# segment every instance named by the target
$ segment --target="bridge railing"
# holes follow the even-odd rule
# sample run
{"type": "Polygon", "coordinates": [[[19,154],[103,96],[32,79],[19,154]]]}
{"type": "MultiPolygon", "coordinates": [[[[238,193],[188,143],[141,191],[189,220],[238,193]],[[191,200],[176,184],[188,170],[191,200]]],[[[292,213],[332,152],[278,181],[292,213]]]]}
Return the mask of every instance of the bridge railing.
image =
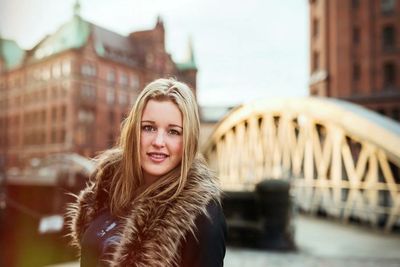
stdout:
{"type": "Polygon", "coordinates": [[[262,101],[236,108],[219,123],[203,149],[203,153],[212,168],[217,171],[224,190],[234,191],[239,190],[253,190],[255,184],[264,179],[290,179],[296,203],[301,209],[313,213],[321,210],[330,216],[340,218],[346,221],[353,218],[368,222],[375,226],[383,225],[386,230],[391,230],[398,222],[400,215],[400,124],[356,105],[337,100],[318,98],[301,98],[299,99],[277,99],[270,101],[262,101]]]}

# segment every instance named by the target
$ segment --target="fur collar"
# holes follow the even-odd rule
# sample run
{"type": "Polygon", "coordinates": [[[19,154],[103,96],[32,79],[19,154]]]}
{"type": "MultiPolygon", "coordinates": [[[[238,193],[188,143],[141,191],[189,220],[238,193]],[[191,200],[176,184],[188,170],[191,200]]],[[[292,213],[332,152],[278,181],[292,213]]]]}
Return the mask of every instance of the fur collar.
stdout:
{"type": "MultiPolygon", "coordinates": [[[[121,241],[117,244],[109,262],[109,266],[135,266],[139,267],[156,266],[179,266],[181,258],[180,247],[182,241],[188,233],[196,231],[195,218],[202,213],[206,214],[206,205],[213,199],[219,200],[220,192],[215,177],[201,160],[196,160],[191,168],[187,182],[181,194],[171,202],[162,203],[155,199],[148,199],[140,198],[135,200],[127,214],[121,221],[121,241]]],[[[72,239],[72,244],[80,248],[80,241],[85,230],[104,204],[95,199],[100,190],[106,190],[91,182],[77,197],[76,203],[70,205],[67,213],[68,225],[72,239]]]]}

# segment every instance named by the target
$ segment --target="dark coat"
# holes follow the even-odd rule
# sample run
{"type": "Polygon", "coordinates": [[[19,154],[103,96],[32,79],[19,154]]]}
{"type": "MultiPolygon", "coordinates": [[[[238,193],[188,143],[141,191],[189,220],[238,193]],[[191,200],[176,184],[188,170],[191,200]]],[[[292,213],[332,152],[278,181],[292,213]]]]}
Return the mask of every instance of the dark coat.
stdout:
{"type": "Polygon", "coordinates": [[[201,213],[196,219],[195,223],[197,231],[195,236],[192,234],[187,235],[182,245],[182,262],[181,266],[188,267],[201,267],[205,266],[210,267],[218,267],[223,266],[223,261],[225,254],[225,249],[226,229],[225,218],[220,204],[215,201],[211,201],[207,206],[208,217],[201,213]]]}
{"type": "MultiPolygon", "coordinates": [[[[202,161],[196,159],[189,173],[187,183],[180,195],[171,201],[166,203],[156,199],[140,198],[133,201],[128,211],[121,221],[122,226],[120,232],[121,241],[116,245],[111,255],[110,266],[177,266],[204,267],[223,266],[223,261],[225,254],[225,238],[226,230],[225,221],[219,201],[220,192],[213,174],[209,170],[202,161]]],[[[85,230],[101,209],[105,207],[104,196],[108,194],[109,177],[90,184],[77,196],[77,202],[71,205],[68,214],[70,231],[73,242],[80,250],[80,241],[85,230]]]]}

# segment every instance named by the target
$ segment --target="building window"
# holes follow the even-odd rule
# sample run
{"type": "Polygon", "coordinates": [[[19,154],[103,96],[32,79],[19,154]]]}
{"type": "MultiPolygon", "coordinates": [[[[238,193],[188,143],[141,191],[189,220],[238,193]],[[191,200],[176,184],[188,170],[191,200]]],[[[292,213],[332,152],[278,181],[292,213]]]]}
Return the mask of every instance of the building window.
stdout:
{"type": "Polygon", "coordinates": [[[41,113],[41,124],[45,124],[46,122],[46,110],[42,110],[41,113]]]}
{"type": "Polygon", "coordinates": [[[59,143],[65,143],[66,139],[66,131],[65,129],[61,129],[60,132],[60,138],[59,143]]]}
{"type": "Polygon", "coordinates": [[[42,80],[46,81],[50,79],[51,78],[51,74],[49,69],[47,68],[43,68],[42,71],[41,76],[42,80]]]}
{"type": "Polygon", "coordinates": [[[61,107],[61,120],[64,122],[67,117],[67,110],[65,105],[61,107]]]}
{"type": "Polygon", "coordinates": [[[68,83],[64,82],[65,83],[62,83],[60,88],[59,89],[59,93],[61,97],[66,97],[68,93],[68,83]]]}
{"type": "Polygon", "coordinates": [[[39,121],[39,114],[37,112],[33,112],[32,115],[32,121],[34,125],[37,125],[39,121]]]}
{"type": "Polygon", "coordinates": [[[353,30],[353,43],[355,44],[359,44],[360,42],[360,28],[358,27],[354,27],[353,30]]]}
{"type": "Polygon", "coordinates": [[[113,70],[109,70],[107,73],[107,78],[106,76],[107,82],[112,83],[116,82],[115,81],[115,71],[113,70]]]}
{"type": "Polygon", "coordinates": [[[33,78],[36,80],[40,80],[41,78],[41,74],[39,69],[35,69],[33,72],[33,78]]]}
{"type": "Polygon", "coordinates": [[[383,67],[384,88],[386,88],[394,86],[396,81],[396,67],[394,63],[392,62],[387,62],[389,63],[385,63],[383,67]]]}
{"type": "Polygon", "coordinates": [[[313,71],[317,71],[319,68],[319,53],[315,51],[313,53],[313,63],[312,67],[313,65],[312,69],[313,71]]]}
{"type": "Polygon", "coordinates": [[[96,88],[94,86],[90,85],[83,85],[81,89],[81,96],[86,99],[93,100],[96,98],[96,88]]]}
{"type": "Polygon", "coordinates": [[[57,108],[55,107],[54,106],[51,110],[51,112],[52,122],[55,123],[57,119],[57,108]]]}
{"type": "Polygon", "coordinates": [[[391,13],[395,11],[396,4],[396,0],[381,0],[381,9],[382,13],[391,13]]]}
{"type": "Polygon", "coordinates": [[[121,73],[119,81],[122,86],[127,86],[128,84],[128,77],[125,73],[121,73]]]}
{"type": "Polygon", "coordinates": [[[29,125],[30,121],[29,123],[29,114],[25,113],[24,112],[23,119],[24,125],[29,125]]]}
{"type": "Polygon", "coordinates": [[[318,35],[319,33],[319,20],[316,18],[314,18],[313,21],[312,30],[312,34],[315,39],[318,35]]]}
{"type": "Polygon", "coordinates": [[[115,92],[113,88],[108,88],[106,94],[106,100],[107,104],[112,105],[115,103],[115,92]]]}
{"type": "Polygon", "coordinates": [[[46,142],[46,137],[45,132],[42,131],[40,134],[41,144],[45,144],[46,142]]]}
{"type": "Polygon", "coordinates": [[[89,135],[87,129],[87,127],[83,126],[79,126],[76,132],[76,141],[78,145],[86,145],[88,143],[89,139],[89,135]]]}
{"type": "Polygon", "coordinates": [[[353,66],[353,80],[355,81],[359,81],[361,76],[361,72],[360,65],[357,63],[356,62],[353,66]]]}
{"type": "Polygon", "coordinates": [[[59,78],[61,75],[61,69],[59,64],[57,63],[55,63],[52,67],[52,76],[55,78],[59,78]]]}
{"type": "Polygon", "coordinates": [[[62,74],[65,76],[69,75],[71,72],[71,62],[69,60],[65,60],[62,64],[62,74]]]}
{"type": "Polygon", "coordinates": [[[51,143],[53,143],[53,144],[57,142],[57,133],[55,129],[54,128],[51,132],[51,143]]]}
{"type": "Polygon", "coordinates": [[[91,124],[93,123],[95,119],[95,115],[93,111],[89,110],[80,109],[78,113],[78,121],[81,123],[87,124],[91,124]]]}
{"type": "Polygon", "coordinates": [[[382,35],[383,48],[385,49],[390,48],[394,48],[396,40],[395,39],[395,27],[392,25],[388,25],[383,28],[382,35]]]}
{"type": "Polygon", "coordinates": [[[15,126],[18,128],[20,123],[20,119],[18,115],[16,115],[14,119],[15,126]]]}
{"type": "Polygon", "coordinates": [[[139,78],[138,76],[134,74],[135,75],[131,75],[130,83],[131,87],[135,90],[139,90],[140,83],[139,78]]]}
{"type": "Polygon", "coordinates": [[[81,71],[82,75],[87,76],[96,76],[96,67],[92,64],[88,63],[84,63],[81,67],[81,71]]]}
{"type": "Polygon", "coordinates": [[[128,98],[126,94],[122,92],[120,92],[119,97],[119,104],[122,106],[124,106],[128,104],[128,98]]]}

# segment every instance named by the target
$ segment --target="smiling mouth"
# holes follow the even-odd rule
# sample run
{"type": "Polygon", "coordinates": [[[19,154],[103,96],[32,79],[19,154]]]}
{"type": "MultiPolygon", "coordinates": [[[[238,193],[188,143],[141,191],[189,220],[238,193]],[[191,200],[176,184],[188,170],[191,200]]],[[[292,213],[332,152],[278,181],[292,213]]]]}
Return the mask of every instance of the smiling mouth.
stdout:
{"type": "Polygon", "coordinates": [[[164,153],[149,152],[149,153],[146,154],[150,157],[151,160],[157,162],[161,162],[163,161],[168,157],[170,156],[164,153]]]}

